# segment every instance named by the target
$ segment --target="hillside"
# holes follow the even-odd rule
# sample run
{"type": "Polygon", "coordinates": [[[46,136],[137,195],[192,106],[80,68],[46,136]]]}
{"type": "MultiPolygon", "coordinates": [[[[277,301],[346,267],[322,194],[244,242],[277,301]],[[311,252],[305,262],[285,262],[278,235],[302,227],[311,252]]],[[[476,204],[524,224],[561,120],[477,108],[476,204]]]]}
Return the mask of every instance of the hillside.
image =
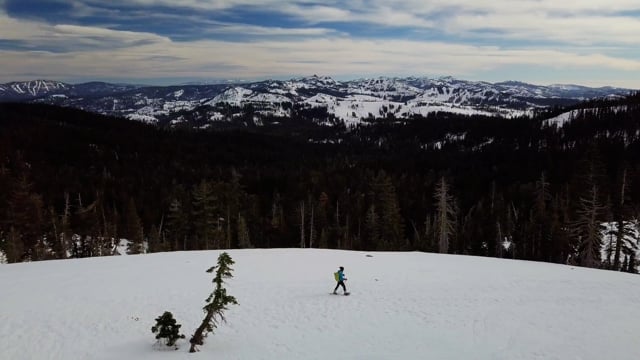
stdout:
{"type": "Polygon", "coordinates": [[[293,119],[280,130],[268,127],[221,131],[196,131],[185,129],[160,129],[151,125],[64,108],[32,104],[0,104],[0,167],[0,211],[0,247],[9,262],[99,256],[113,252],[113,239],[128,238],[138,245],[147,240],[150,252],[248,247],[270,248],[308,246],[354,250],[415,250],[489,256],[574,264],[637,272],[638,237],[604,233],[601,223],[624,223],[624,233],[634,234],[640,199],[640,109],[637,96],[619,102],[589,103],[583,108],[560,109],[547,115],[568,119],[547,125],[542,118],[506,118],[441,114],[404,121],[387,120],[345,131],[332,127],[303,125],[293,119]],[[449,239],[441,245],[436,218],[442,206],[434,198],[443,181],[448,189],[449,239]],[[561,115],[567,111],[576,111],[574,116],[561,115]],[[606,252],[605,261],[597,255],[606,252]]]}
{"type": "Polygon", "coordinates": [[[304,249],[256,250],[231,250],[235,265],[234,278],[227,282],[227,291],[241,303],[226,312],[228,322],[207,339],[199,354],[189,355],[186,340],[178,351],[155,351],[150,327],[164,310],[172,311],[188,338],[202,320],[204,300],[212,289],[211,276],[204,271],[216,262],[218,251],[182,252],[4,265],[0,265],[0,321],[0,346],[6,359],[56,360],[79,359],[275,359],[444,359],[459,360],[532,359],[633,360],[640,358],[640,349],[637,345],[640,287],[637,275],[531,262],[420,253],[374,253],[304,249]],[[340,265],[345,267],[351,297],[329,295],[334,285],[332,273],[340,265]]]}
{"type": "Polygon", "coordinates": [[[170,127],[187,127],[206,128],[237,123],[236,126],[261,126],[272,118],[300,118],[309,112],[321,114],[317,122],[326,124],[336,122],[354,126],[375,118],[407,119],[442,112],[467,115],[499,116],[509,118],[528,115],[551,106],[564,106],[590,99],[621,97],[630,93],[629,89],[607,87],[593,88],[571,85],[556,85],[542,86],[513,81],[494,83],[462,80],[449,77],[432,78],[420,77],[393,78],[385,77],[341,81],[317,75],[286,80],[270,80],[246,83],[231,83],[208,85],[140,86],[96,82],[73,84],[41,80],[0,84],[0,101],[24,101],[51,104],[82,109],[102,114],[122,116],[135,120],[170,127]]]}

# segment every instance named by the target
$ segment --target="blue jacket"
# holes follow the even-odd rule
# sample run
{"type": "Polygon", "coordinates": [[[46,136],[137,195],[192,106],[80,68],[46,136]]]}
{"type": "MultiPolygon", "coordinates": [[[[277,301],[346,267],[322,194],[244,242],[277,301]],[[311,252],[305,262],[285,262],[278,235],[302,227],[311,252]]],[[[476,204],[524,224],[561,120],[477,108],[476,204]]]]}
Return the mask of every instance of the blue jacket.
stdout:
{"type": "Polygon", "coordinates": [[[339,281],[343,281],[345,280],[343,271],[341,270],[338,271],[339,281]]]}

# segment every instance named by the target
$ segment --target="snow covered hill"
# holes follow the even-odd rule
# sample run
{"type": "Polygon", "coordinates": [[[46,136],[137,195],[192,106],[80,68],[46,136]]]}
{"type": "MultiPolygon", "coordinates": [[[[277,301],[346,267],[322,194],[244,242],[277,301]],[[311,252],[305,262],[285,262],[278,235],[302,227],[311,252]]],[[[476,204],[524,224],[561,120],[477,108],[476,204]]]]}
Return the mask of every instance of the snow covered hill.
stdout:
{"type": "Polygon", "coordinates": [[[424,253],[362,252],[309,249],[230,250],[235,261],[233,277],[225,287],[241,303],[226,312],[227,323],[220,326],[196,355],[188,354],[187,339],[177,351],[157,351],[150,328],[165,310],[173,313],[188,338],[202,321],[204,300],[212,290],[212,275],[204,271],[216,263],[219,251],[181,252],[0,265],[0,346],[2,359],[62,360],[75,359],[297,359],[441,359],[462,360],[527,359],[635,360],[639,358],[640,279],[637,275],[543,263],[424,253]],[[344,266],[351,297],[330,295],[334,285],[333,273],[338,266],[344,266]]]}
{"type": "Polygon", "coordinates": [[[5,84],[0,84],[0,99],[7,99],[14,100],[22,98],[28,98],[46,95],[62,93],[66,92],[71,86],[62,82],[45,80],[33,80],[35,81],[13,82],[5,84]]]}
{"type": "Polygon", "coordinates": [[[561,85],[541,86],[512,81],[492,84],[487,82],[468,81],[445,77],[435,79],[422,77],[396,78],[381,77],[340,82],[328,77],[314,76],[284,80],[271,80],[249,83],[206,85],[182,85],[163,87],[147,87],[109,84],[96,82],[74,85],[50,82],[31,82],[0,85],[0,101],[34,101],[80,108],[98,113],[125,116],[132,119],[156,123],[180,123],[191,117],[188,113],[207,109],[204,118],[208,121],[230,120],[241,114],[248,105],[255,110],[256,124],[260,123],[260,116],[290,116],[294,108],[323,108],[330,115],[349,124],[361,123],[363,119],[384,117],[405,118],[437,112],[446,112],[467,114],[495,115],[508,117],[519,116],[550,105],[568,105],[586,99],[612,97],[628,94],[631,90],[607,87],[591,88],[573,85],[561,85]]]}

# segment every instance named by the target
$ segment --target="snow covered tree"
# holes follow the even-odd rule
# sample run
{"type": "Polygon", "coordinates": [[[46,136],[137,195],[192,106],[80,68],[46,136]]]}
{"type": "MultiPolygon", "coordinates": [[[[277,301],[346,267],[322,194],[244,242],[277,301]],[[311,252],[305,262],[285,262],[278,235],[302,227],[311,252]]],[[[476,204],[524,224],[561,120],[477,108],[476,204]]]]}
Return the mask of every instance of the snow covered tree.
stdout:
{"type": "Polygon", "coordinates": [[[219,323],[225,321],[224,312],[230,304],[237,305],[238,303],[234,296],[228,295],[226,289],[223,287],[224,283],[224,279],[232,278],[232,270],[231,266],[235,263],[227,252],[223,252],[218,256],[217,265],[212,267],[207,270],[208,273],[217,272],[212,282],[216,285],[214,290],[205,301],[207,303],[203,308],[206,315],[201,324],[196,330],[190,340],[191,345],[190,352],[197,352],[196,346],[203,345],[204,341],[208,333],[212,333],[219,323]]]}
{"type": "Polygon", "coordinates": [[[179,333],[181,325],[177,323],[176,319],[174,319],[173,315],[170,311],[165,311],[164,314],[156,318],[156,324],[151,329],[152,332],[157,335],[155,337],[159,342],[163,342],[167,347],[174,347],[177,351],[178,347],[176,344],[176,340],[185,338],[185,335],[179,333]]]}

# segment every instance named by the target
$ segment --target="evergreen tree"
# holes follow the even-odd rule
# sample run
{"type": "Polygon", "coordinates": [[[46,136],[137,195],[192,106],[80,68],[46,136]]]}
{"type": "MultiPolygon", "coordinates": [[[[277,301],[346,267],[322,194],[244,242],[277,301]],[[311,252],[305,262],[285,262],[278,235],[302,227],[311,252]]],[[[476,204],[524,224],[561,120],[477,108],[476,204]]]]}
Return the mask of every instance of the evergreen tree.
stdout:
{"type": "Polygon", "coordinates": [[[14,263],[22,261],[24,254],[24,247],[19,234],[15,227],[11,226],[8,231],[4,246],[5,254],[9,263],[14,263]]]}
{"type": "Polygon", "coordinates": [[[548,208],[552,198],[550,191],[550,184],[547,180],[546,175],[544,171],[535,185],[535,196],[534,205],[532,209],[530,219],[531,225],[534,230],[531,236],[531,258],[538,260],[549,260],[542,254],[547,252],[551,241],[551,218],[548,208]]]}
{"type": "MultiPolygon", "coordinates": [[[[71,223],[71,210],[70,197],[68,192],[64,192],[64,207],[61,215],[59,221],[60,226],[58,231],[56,231],[57,234],[56,239],[58,245],[54,247],[54,251],[57,253],[59,258],[66,258],[69,251],[70,246],[70,242],[72,234],[71,223]]],[[[57,223],[56,219],[53,221],[57,223]]]]}
{"type": "Polygon", "coordinates": [[[151,329],[152,333],[156,334],[155,338],[160,342],[162,342],[168,347],[174,347],[177,351],[178,347],[176,344],[176,340],[185,338],[185,335],[179,333],[181,325],[177,323],[176,319],[174,318],[172,313],[166,310],[162,315],[156,318],[156,323],[151,329]]]}
{"type": "MultiPolygon", "coordinates": [[[[375,204],[371,204],[368,210],[365,218],[364,231],[365,246],[364,247],[365,250],[373,250],[381,248],[380,240],[379,225],[379,217],[376,210],[375,204]]],[[[324,229],[322,234],[324,236],[324,229]]],[[[323,240],[321,236],[321,241],[323,240]]]]}
{"type": "Polygon", "coordinates": [[[195,235],[198,241],[196,249],[209,249],[213,247],[212,243],[215,236],[214,232],[219,219],[219,215],[216,206],[216,198],[212,186],[209,182],[203,180],[192,190],[193,207],[192,205],[193,224],[195,235]]]}
{"type": "Polygon", "coordinates": [[[174,198],[171,203],[168,211],[166,229],[171,245],[174,250],[186,250],[186,243],[188,220],[181,202],[176,198],[174,198]]]}
{"type": "Polygon", "coordinates": [[[40,260],[45,258],[45,254],[38,250],[38,243],[43,240],[44,204],[41,196],[33,192],[33,184],[28,180],[27,175],[21,175],[15,183],[9,198],[9,205],[8,209],[9,221],[14,230],[12,241],[22,243],[17,245],[16,249],[21,248],[24,252],[26,259],[35,261],[40,260]]]}
{"type": "Polygon", "coordinates": [[[214,290],[205,301],[207,303],[203,308],[206,315],[201,324],[196,330],[190,340],[191,345],[190,352],[196,352],[199,345],[203,345],[205,339],[208,333],[213,333],[214,330],[220,323],[225,321],[224,312],[230,304],[237,305],[238,303],[234,296],[228,295],[226,289],[223,287],[225,279],[232,278],[232,266],[234,262],[228,253],[224,252],[219,255],[217,262],[217,266],[210,267],[207,271],[209,273],[216,272],[213,282],[215,286],[214,290]]]}
{"type": "Polygon", "coordinates": [[[637,268],[636,259],[636,253],[634,252],[629,255],[629,260],[628,265],[626,269],[627,272],[632,273],[636,273],[638,272],[637,268]]]}
{"type": "Polygon", "coordinates": [[[134,199],[129,197],[125,213],[125,235],[129,241],[128,254],[137,254],[144,253],[144,236],[142,223],[137,211],[134,199]]]}
{"type": "Polygon", "coordinates": [[[239,248],[251,248],[252,246],[250,238],[249,230],[245,218],[240,214],[238,214],[237,229],[237,234],[238,244],[239,248]]]}
{"type": "Polygon", "coordinates": [[[373,181],[372,190],[375,196],[379,218],[379,244],[378,249],[383,250],[397,250],[402,249],[406,246],[406,242],[404,232],[404,221],[401,215],[396,191],[390,177],[384,171],[380,171],[373,181]]]}
{"type": "Polygon", "coordinates": [[[150,253],[162,251],[162,247],[160,235],[160,231],[158,229],[155,225],[152,225],[149,231],[148,238],[148,250],[150,253]]]}

